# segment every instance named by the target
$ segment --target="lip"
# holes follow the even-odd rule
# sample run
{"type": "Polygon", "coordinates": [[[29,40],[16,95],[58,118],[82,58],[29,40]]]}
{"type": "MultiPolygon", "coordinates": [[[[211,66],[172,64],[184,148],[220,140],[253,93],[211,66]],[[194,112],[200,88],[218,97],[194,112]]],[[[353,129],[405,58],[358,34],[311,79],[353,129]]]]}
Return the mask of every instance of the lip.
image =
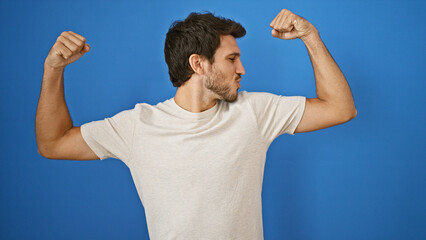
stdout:
{"type": "Polygon", "coordinates": [[[241,88],[241,83],[240,85],[241,78],[238,78],[236,81],[238,85],[238,88],[241,88]]]}

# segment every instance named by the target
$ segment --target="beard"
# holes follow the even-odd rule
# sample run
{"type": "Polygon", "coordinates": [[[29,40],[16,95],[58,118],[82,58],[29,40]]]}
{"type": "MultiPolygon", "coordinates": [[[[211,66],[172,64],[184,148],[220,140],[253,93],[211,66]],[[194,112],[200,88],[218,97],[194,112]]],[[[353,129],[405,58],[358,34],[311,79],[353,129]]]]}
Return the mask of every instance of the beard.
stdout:
{"type": "Polygon", "coordinates": [[[233,102],[237,100],[238,95],[237,91],[233,90],[233,85],[226,82],[226,80],[224,74],[219,70],[218,70],[213,66],[212,70],[204,77],[204,87],[210,90],[219,96],[220,99],[225,101],[228,102],[233,102]]]}

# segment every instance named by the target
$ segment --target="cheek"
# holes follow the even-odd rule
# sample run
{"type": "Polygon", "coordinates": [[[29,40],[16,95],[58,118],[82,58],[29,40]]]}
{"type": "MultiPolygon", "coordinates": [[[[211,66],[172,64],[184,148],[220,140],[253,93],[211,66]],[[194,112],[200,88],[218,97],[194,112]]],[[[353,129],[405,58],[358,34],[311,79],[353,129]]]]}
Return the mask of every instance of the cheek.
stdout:
{"type": "Polygon", "coordinates": [[[216,72],[218,76],[225,81],[229,81],[230,79],[234,79],[234,75],[235,75],[236,68],[235,64],[231,63],[224,64],[219,67],[221,68],[216,69],[216,72]]]}
{"type": "Polygon", "coordinates": [[[231,64],[229,64],[224,68],[223,73],[227,75],[229,78],[229,76],[233,77],[234,76],[236,71],[236,67],[235,64],[229,63],[231,64]]]}

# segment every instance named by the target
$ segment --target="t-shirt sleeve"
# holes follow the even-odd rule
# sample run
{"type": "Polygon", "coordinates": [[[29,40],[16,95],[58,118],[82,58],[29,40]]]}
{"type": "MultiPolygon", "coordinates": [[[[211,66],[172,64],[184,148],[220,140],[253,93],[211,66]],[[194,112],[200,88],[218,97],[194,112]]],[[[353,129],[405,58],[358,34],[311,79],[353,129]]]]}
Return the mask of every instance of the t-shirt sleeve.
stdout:
{"type": "Polygon", "coordinates": [[[285,96],[264,92],[246,92],[247,98],[250,105],[251,105],[254,112],[261,135],[270,142],[279,136],[286,133],[292,135],[296,134],[294,132],[300,122],[304,112],[305,107],[306,97],[302,96],[285,96]]]}
{"type": "Polygon", "coordinates": [[[127,164],[131,159],[131,150],[135,125],[135,109],[131,109],[120,112],[111,117],[96,121],[89,122],[81,125],[81,133],[83,138],[95,154],[102,160],[108,158],[115,158],[121,160],[127,164]]]}

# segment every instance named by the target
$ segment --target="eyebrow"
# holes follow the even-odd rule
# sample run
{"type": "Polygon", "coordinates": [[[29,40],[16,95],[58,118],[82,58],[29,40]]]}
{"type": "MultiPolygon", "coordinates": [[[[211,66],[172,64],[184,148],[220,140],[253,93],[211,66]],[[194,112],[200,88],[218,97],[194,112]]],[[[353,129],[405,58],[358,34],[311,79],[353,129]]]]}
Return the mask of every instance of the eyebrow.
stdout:
{"type": "Polygon", "coordinates": [[[232,56],[239,56],[239,58],[241,54],[237,52],[233,52],[233,53],[227,55],[227,57],[232,56]]]}

